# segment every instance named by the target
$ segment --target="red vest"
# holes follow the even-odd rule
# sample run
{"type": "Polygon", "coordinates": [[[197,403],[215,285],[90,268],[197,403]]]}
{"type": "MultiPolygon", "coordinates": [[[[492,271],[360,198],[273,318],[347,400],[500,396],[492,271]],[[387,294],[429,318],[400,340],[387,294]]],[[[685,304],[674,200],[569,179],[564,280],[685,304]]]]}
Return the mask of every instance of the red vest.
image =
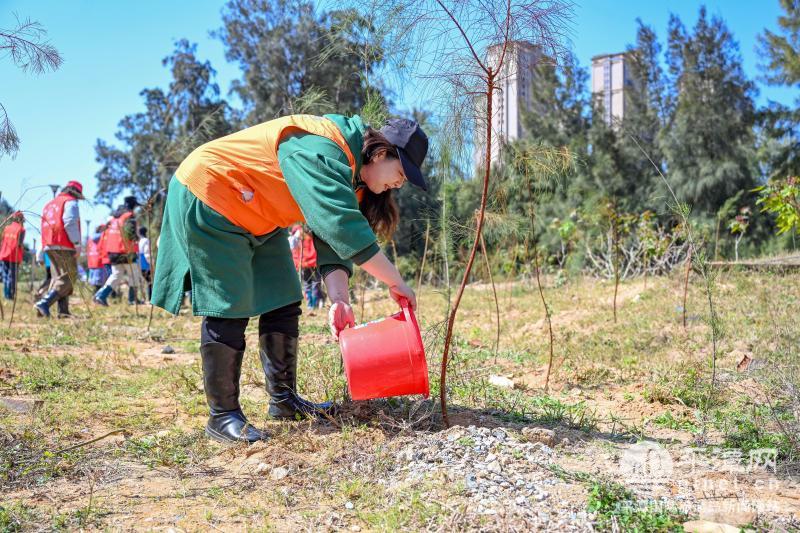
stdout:
{"type": "Polygon", "coordinates": [[[138,241],[126,238],[124,234],[124,227],[126,222],[133,216],[133,212],[127,211],[110,222],[106,231],[107,235],[105,246],[107,253],[123,254],[138,253],[138,241]]]}
{"type": "Polygon", "coordinates": [[[313,242],[313,237],[307,233],[304,236],[302,244],[298,246],[292,251],[294,264],[296,270],[309,268],[313,268],[317,266],[317,254],[313,242]]]}
{"type": "Polygon", "coordinates": [[[88,269],[95,269],[102,268],[103,264],[102,262],[101,251],[98,244],[90,237],[87,242],[86,249],[87,263],[88,269]]]}
{"type": "Polygon", "coordinates": [[[75,247],[69,238],[66,232],[63,221],[64,203],[77,200],[71,195],[62,193],[45,205],[42,216],[42,224],[41,229],[43,246],[59,246],[74,249],[75,247]]]}
{"type": "Polygon", "coordinates": [[[97,246],[100,256],[101,261],[101,265],[109,265],[110,261],[106,245],[108,233],[105,229],[101,234],[99,241],[97,242],[97,246]]]}
{"type": "Polygon", "coordinates": [[[20,235],[24,233],[24,228],[22,224],[16,221],[11,223],[4,229],[2,237],[2,243],[0,246],[0,261],[6,261],[14,263],[21,263],[23,256],[23,248],[19,243],[20,235]]]}

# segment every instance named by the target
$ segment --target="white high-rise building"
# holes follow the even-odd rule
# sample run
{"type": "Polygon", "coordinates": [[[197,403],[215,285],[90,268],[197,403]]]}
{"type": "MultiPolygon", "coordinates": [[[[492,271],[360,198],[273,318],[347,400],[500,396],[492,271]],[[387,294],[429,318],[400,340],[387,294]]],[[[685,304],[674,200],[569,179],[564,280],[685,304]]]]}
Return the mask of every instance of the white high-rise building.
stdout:
{"type": "MultiPolygon", "coordinates": [[[[522,111],[531,108],[531,83],[535,66],[542,56],[541,48],[525,41],[515,41],[508,44],[503,67],[496,81],[497,86],[493,94],[491,123],[492,129],[491,163],[499,161],[502,144],[521,138],[524,134],[522,124],[522,111]]],[[[474,160],[477,167],[482,166],[485,159],[485,124],[478,124],[474,139],[475,143],[474,160]]],[[[491,66],[499,62],[502,51],[502,45],[490,46],[487,52],[487,64],[491,66]]]]}
{"type": "Polygon", "coordinates": [[[626,64],[626,53],[621,53],[596,56],[592,58],[591,83],[593,97],[600,100],[603,108],[603,118],[608,125],[612,125],[616,122],[623,119],[625,112],[625,88],[632,83],[630,69],[626,64]]]}

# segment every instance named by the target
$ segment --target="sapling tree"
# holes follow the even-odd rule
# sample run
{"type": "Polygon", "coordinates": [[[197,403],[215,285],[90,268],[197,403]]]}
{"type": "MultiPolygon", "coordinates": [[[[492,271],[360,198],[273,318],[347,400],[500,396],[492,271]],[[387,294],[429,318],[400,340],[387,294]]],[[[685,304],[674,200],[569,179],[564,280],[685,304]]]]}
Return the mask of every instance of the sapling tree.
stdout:
{"type": "MultiPolygon", "coordinates": [[[[394,65],[410,67],[419,82],[414,86],[415,98],[439,105],[451,138],[437,139],[438,143],[453,142],[452,146],[472,146],[466,133],[471,131],[476,151],[476,168],[481,177],[481,196],[476,217],[475,227],[460,284],[449,310],[443,350],[440,377],[440,397],[444,424],[449,425],[446,402],[447,390],[447,370],[455,323],[460,303],[481,242],[492,174],[493,154],[497,154],[503,140],[497,138],[492,126],[492,119],[499,94],[507,77],[528,74],[519,71],[522,54],[530,53],[541,59],[546,57],[554,59],[562,55],[562,39],[571,11],[571,4],[566,0],[440,0],[408,1],[388,3],[367,2],[361,5],[366,27],[374,22],[387,30],[381,39],[394,45],[385,49],[395,57],[394,65]]],[[[470,154],[465,150],[459,157],[466,166],[470,154]]]]}
{"type": "Polygon", "coordinates": [[[462,278],[449,314],[443,349],[440,378],[440,397],[444,424],[449,425],[446,400],[448,360],[458,309],[480,245],[492,172],[493,145],[499,145],[499,140],[495,138],[492,124],[493,108],[503,80],[518,73],[520,55],[524,47],[536,45],[543,52],[553,57],[558,55],[561,35],[571,6],[558,0],[521,2],[503,1],[451,1],[435,0],[435,2],[418,2],[412,9],[430,33],[439,37],[434,45],[434,54],[439,56],[436,66],[439,80],[448,84],[459,99],[474,102],[464,110],[474,126],[479,148],[483,151],[479,168],[483,175],[480,205],[478,209],[475,233],[462,278]]]}

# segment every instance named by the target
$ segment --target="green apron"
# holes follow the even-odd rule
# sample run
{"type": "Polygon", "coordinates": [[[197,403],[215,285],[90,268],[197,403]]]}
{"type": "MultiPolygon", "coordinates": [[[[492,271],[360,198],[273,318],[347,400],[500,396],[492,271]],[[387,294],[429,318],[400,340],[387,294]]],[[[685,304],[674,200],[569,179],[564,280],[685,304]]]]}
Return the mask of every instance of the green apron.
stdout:
{"type": "Polygon", "coordinates": [[[246,318],[256,316],[292,303],[301,301],[302,297],[300,282],[293,263],[286,229],[281,228],[263,236],[254,236],[245,230],[232,224],[226,218],[203,203],[174,177],[170,181],[158,248],[158,255],[151,302],[173,314],[178,314],[184,291],[192,290],[191,304],[194,315],[228,318],[246,318]]]}

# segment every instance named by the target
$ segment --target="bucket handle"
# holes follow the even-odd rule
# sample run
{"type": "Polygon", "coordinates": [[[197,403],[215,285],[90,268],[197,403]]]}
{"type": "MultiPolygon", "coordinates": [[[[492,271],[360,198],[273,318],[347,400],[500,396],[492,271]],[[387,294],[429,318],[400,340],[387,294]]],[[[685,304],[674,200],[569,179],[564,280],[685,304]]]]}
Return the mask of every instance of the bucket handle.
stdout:
{"type": "Polygon", "coordinates": [[[410,307],[410,301],[406,298],[400,298],[399,303],[407,321],[411,323],[412,322],[413,312],[410,307]]]}

